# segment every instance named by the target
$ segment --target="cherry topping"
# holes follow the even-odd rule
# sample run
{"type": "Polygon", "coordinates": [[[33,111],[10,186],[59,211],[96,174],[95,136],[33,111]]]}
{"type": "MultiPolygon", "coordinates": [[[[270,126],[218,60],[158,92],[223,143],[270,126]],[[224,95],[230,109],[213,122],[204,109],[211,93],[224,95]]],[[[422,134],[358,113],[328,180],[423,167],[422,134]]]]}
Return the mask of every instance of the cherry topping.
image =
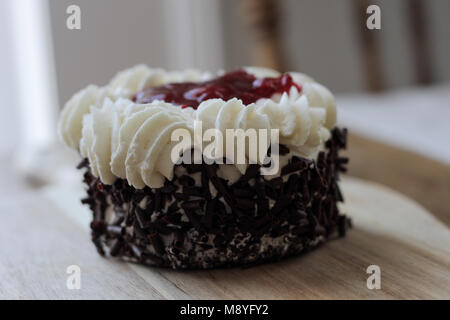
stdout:
{"type": "Polygon", "coordinates": [[[195,83],[194,82],[172,83],[156,87],[147,88],[137,93],[133,100],[137,103],[148,103],[157,100],[178,104],[183,108],[189,107],[197,108],[202,101],[214,98],[220,98],[226,101],[234,98],[238,98],[246,105],[251,104],[261,98],[268,98],[277,93],[288,92],[293,85],[301,92],[301,86],[295,83],[289,74],[285,74],[279,77],[271,78],[257,78],[253,75],[248,73],[244,70],[238,70],[225,74],[222,76],[208,81],[195,83]]]}

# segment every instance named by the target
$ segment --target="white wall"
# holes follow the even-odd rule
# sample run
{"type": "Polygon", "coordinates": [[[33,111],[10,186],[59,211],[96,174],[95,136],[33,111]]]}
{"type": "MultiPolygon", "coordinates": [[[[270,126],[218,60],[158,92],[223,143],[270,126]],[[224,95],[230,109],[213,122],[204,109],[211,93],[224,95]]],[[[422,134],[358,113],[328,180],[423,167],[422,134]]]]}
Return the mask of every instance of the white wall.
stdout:
{"type": "Polygon", "coordinates": [[[337,1],[323,0],[286,0],[280,2],[284,19],[281,20],[282,28],[281,35],[284,43],[288,67],[292,70],[298,70],[310,75],[318,81],[331,88],[333,92],[352,91],[364,90],[364,78],[357,40],[359,35],[354,31],[352,0],[341,0],[337,1]]]}
{"type": "Polygon", "coordinates": [[[145,63],[157,66],[167,67],[165,52],[166,43],[161,35],[164,29],[164,20],[163,3],[158,0],[143,1],[99,0],[49,0],[51,13],[57,75],[61,105],[75,92],[91,83],[104,84],[119,70],[141,63],[145,63]],[[71,4],[79,5],[81,9],[81,30],[68,30],[66,26],[66,8],[71,4]]]}
{"type": "MultiPolygon", "coordinates": [[[[230,69],[251,64],[251,36],[238,12],[239,0],[50,0],[50,4],[60,99],[61,103],[67,100],[74,92],[90,83],[102,84],[109,80],[116,71],[140,63],[171,69],[194,67],[212,70],[223,67],[230,69]],[[71,4],[78,4],[82,10],[82,31],[71,31],[66,28],[66,7],[71,4]]],[[[359,26],[355,18],[355,2],[351,0],[279,0],[282,15],[280,19],[282,30],[281,35],[288,68],[309,74],[338,93],[361,91],[366,88],[364,71],[359,42],[359,26]]],[[[414,66],[410,28],[407,9],[408,0],[372,0],[380,6],[382,13],[382,31],[375,31],[380,45],[383,71],[389,88],[400,88],[414,84],[414,66]]],[[[428,0],[426,4],[434,57],[433,64],[437,80],[450,82],[450,21],[447,16],[450,9],[450,0],[428,0]]]]}
{"type": "Polygon", "coordinates": [[[0,136],[1,149],[8,151],[13,150],[20,151],[21,156],[31,151],[45,148],[54,141],[56,125],[57,102],[53,60],[53,55],[47,0],[3,0],[0,4],[0,42],[2,46],[0,52],[0,62],[1,66],[0,81],[0,136]]]}
{"type": "Polygon", "coordinates": [[[170,69],[196,67],[206,69],[223,67],[220,45],[222,45],[220,16],[217,7],[217,0],[86,0],[50,0],[52,24],[60,98],[62,104],[75,92],[90,83],[105,84],[116,72],[140,63],[144,63],[154,67],[161,67],[170,69]],[[82,30],[67,30],[66,25],[66,8],[73,4],[81,6],[82,30]]]}
{"type": "Polygon", "coordinates": [[[14,84],[16,80],[13,68],[13,53],[11,44],[12,38],[12,31],[9,11],[10,13],[10,1],[0,1],[0,41],[2,44],[0,52],[0,112],[2,116],[0,116],[0,155],[2,155],[9,152],[18,140],[18,130],[15,130],[18,124],[17,120],[18,106],[16,102],[16,96],[17,92],[14,84]]]}

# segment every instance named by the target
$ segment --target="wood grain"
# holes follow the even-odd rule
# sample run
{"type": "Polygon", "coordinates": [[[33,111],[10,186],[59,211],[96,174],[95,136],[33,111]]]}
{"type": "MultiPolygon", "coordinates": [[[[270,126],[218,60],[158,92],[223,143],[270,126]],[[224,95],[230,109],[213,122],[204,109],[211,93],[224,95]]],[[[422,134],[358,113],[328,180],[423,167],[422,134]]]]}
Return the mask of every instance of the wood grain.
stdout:
{"type": "Polygon", "coordinates": [[[383,184],[392,188],[404,194],[413,199],[422,205],[427,209],[436,217],[450,227],[450,203],[449,199],[450,191],[450,166],[423,156],[413,152],[407,151],[397,147],[391,146],[354,134],[350,133],[349,138],[349,148],[347,153],[350,158],[349,169],[349,174],[354,176],[383,184]]]}
{"type": "Polygon", "coordinates": [[[0,298],[105,298],[170,299],[174,298],[213,299],[217,298],[236,299],[323,299],[386,298],[391,299],[410,298],[450,298],[450,231],[423,208],[395,191],[364,181],[351,178],[342,181],[346,203],[343,208],[353,219],[354,227],[345,238],[333,240],[314,251],[303,256],[247,269],[238,268],[203,271],[178,271],[145,267],[99,257],[90,242],[88,228],[89,212],[79,204],[81,189],[69,189],[65,187],[49,187],[39,193],[34,193],[0,205],[0,214],[3,222],[0,226],[0,243],[8,245],[0,262],[0,298]],[[82,272],[82,288],[78,290],[67,290],[65,269],[72,264],[80,265],[82,272]],[[381,267],[381,290],[369,290],[366,286],[366,268],[373,263],[381,267]]]}
{"type": "Polygon", "coordinates": [[[280,34],[280,5],[279,1],[273,0],[244,0],[239,2],[237,9],[240,17],[245,25],[249,28],[250,34],[253,41],[251,48],[252,60],[253,65],[266,67],[281,71],[285,71],[284,58],[280,34]]]}
{"type": "Polygon", "coordinates": [[[132,271],[129,265],[122,263],[112,263],[99,257],[88,241],[89,235],[84,227],[71,220],[49,201],[37,193],[28,193],[18,196],[10,196],[7,202],[0,202],[0,213],[2,221],[0,225],[0,240],[2,257],[0,261],[0,299],[104,299],[113,297],[117,299],[126,299],[131,297],[139,299],[160,299],[164,297],[132,271]],[[77,265],[82,269],[81,280],[82,290],[68,290],[66,284],[67,277],[66,270],[69,265],[77,265]]]}

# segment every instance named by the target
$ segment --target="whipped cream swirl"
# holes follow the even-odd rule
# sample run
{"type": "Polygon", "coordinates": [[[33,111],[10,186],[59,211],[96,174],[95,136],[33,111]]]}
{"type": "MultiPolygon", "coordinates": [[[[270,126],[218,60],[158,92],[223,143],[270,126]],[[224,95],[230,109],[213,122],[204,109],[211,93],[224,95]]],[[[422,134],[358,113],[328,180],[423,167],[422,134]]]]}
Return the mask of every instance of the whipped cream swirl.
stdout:
{"type": "MultiPolygon", "coordinates": [[[[107,86],[99,87],[91,85],[77,93],[67,102],[61,114],[58,131],[63,142],[69,147],[79,151],[83,157],[88,158],[93,174],[107,184],[112,184],[118,178],[127,179],[128,183],[138,189],[148,186],[154,188],[163,186],[165,179],[173,179],[174,164],[171,159],[171,151],[176,142],[171,142],[171,135],[174,130],[181,128],[194,132],[194,121],[202,121],[203,130],[214,128],[223,132],[227,129],[272,129],[279,129],[281,143],[286,145],[293,155],[314,159],[330,135],[329,131],[336,123],[336,108],[333,96],[328,89],[302,74],[294,72],[290,73],[296,83],[302,86],[301,93],[293,86],[288,93],[274,95],[269,99],[264,98],[247,106],[237,99],[226,101],[219,99],[212,99],[202,102],[196,110],[160,101],[155,101],[149,104],[135,104],[130,98],[144,88],[174,82],[195,82],[209,80],[216,75],[193,70],[178,72],[167,72],[161,69],[153,69],[140,65],[117,74],[107,86]]],[[[274,70],[252,67],[247,67],[246,71],[258,77],[274,77],[280,74],[274,70]]],[[[245,171],[246,165],[236,165],[242,175],[245,171]]]]}

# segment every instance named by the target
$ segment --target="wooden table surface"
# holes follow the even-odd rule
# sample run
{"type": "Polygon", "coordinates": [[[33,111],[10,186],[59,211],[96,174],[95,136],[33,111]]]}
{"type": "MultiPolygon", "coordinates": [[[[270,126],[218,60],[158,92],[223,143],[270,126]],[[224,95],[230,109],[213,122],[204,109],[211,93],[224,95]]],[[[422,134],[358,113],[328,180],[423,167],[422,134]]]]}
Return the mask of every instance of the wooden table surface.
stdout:
{"type": "Polygon", "coordinates": [[[373,181],[387,186],[404,194],[422,205],[438,219],[450,227],[450,166],[415,153],[391,146],[354,134],[349,133],[349,138],[347,155],[350,157],[349,170],[349,175],[373,181]]]}
{"type": "MultiPolygon", "coordinates": [[[[419,297],[438,298],[449,297],[448,284],[450,265],[448,259],[450,212],[447,198],[450,193],[450,168],[446,165],[406,151],[351,134],[349,138],[349,149],[347,153],[351,159],[349,174],[386,185],[420,204],[445,225],[432,220],[426,212],[407,201],[389,201],[389,193],[370,192],[354,183],[352,195],[359,193],[371,194],[369,207],[359,195],[360,202],[349,199],[354,206],[348,211],[357,214],[365,211],[358,209],[358,202],[363,208],[372,207],[358,221],[365,221],[364,225],[357,225],[347,238],[331,243],[312,253],[308,259],[299,258],[303,266],[316,266],[297,283],[298,287],[295,291],[280,290],[275,297],[306,298],[354,298],[358,297],[375,298],[410,298],[419,297]],[[377,293],[364,289],[365,272],[361,268],[368,263],[378,263],[372,259],[378,257],[392,285],[377,293]],[[329,259],[339,260],[337,252],[353,255],[349,263],[340,265],[326,280],[327,287],[338,284],[335,292],[331,292],[303,291],[318,286],[315,268],[327,268],[329,259]],[[385,225],[369,220],[377,216],[378,212],[390,213],[397,222],[385,225]],[[397,240],[383,244],[380,235],[391,226],[402,226],[403,233],[393,230],[389,231],[389,240],[398,235],[397,240]],[[346,274],[361,277],[358,292],[350,288],[355,279],[341,276],[346,274]],[[406,224],[408,214],[416,221],[406,224]],[[414,268],[401,271],[405,264],[414,268]],[[420,295],[414,286],[419,284],[421,289],[420,295]],[[409,241],[400,241],[403,234],[409,241]],[[391,211],[387,206],[396,202],[391,211]],[[400,274],[410,275],[403,279],[400,274]],[[407,238],[409,233],[413,235],[412,239],[407,238]],[[360,265],[355,265],[355,261],[361,261],[360,265]],[[340,279],[338,283],[331,279],[340,279]]],[[[209,280],[196,273],[181,277],[178,272],[163,271],[116,263],[99,258],[88,239],[88,234],[80,227],[72,224],[57,206],[48,201],[44,201],[38,190],[33,190],[20,181],[8,165],[7,159],[0,159],[0,189],[1,205],[0,212],[5,223],[0,234],[0,248],[7,259],[0,260],[0,298],[7,298],[109,298],[111,292],[118,292],[117,298],[207,298],[208,291],[194,290],[198,281],[213,290],[215,295],[230,298],[249,297],[251,286],[257,289],[254,298],[262,298],[265,291],[260,287],[260,281],[252,282],[248,288],[230,278],[232,274],[243,281],[252,273],[234,271],[230,273],[219,271],[209,280]],[[82,265],[89,276],[83,286],[89,294],[83,295],[65,289],[65,280],[67,276],[63,267],[71,264],[82,265]],[[231,280],[241,289],[237,291],[224,290],[231,280]],[[105,274],[114,275],[114,281],[102,283],[105,274]],[[150,281],[142,283],[143,277],[150,281]],[[238,296],[230,296],[230,291],[238,296]]],[[[281,268],[283,274],[291,278],[289,283],[296,280],[289,275],[298,273],[296,260],[290,260],[284,264],[262,267],[262,275],[274,268],[281,268]]]]}
{"type": "Polygon", "coordinates": [[[450,299],[450,230],[415,202],[391,189],[364,180],[346,177],[340,183],[346,200],[341,209],[352,218],[354,226],[344,238],[332,239],[322,246],[306,255],[245,269],[239,268],[204,270],[178,271],[162,268],[154,268],[100,257],[89,239],[89,224],[91,213],[78,199],[85,193],[81,185],[49,186],[40,191],[32,193],[25,199],[17,194],[10,203],[0,203],[0,214],[4,223],[0,227],[0,243],[4,245],[0,265],[0,298],[73,299],[421,299],[450,299]],[[65,272],[69,266],[79,268],[81,287],[74,290],[67,286],[69,275],[65,272]],[[367,285],[369,266],[377,266],[381,286],[378,291],[367,285]]]}

